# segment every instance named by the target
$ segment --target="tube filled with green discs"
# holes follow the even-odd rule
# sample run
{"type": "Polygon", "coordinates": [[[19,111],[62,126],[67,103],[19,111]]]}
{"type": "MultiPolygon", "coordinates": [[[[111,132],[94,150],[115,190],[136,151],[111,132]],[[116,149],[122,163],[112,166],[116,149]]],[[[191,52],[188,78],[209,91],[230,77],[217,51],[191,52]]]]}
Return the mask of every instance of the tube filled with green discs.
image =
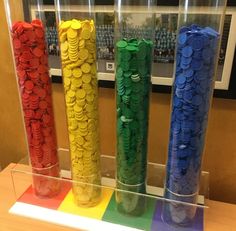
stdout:
{"type": "Polygon", "coordinates": [[[116,88],[117,130],[117,188],[116,199],[118,211],[127,214],[137,216],[142,214],[145,210],[145,203],[146,183],[147,153],[148,128],[149,116],[149,103],[151,83],[151,72],[153,52],[153,41],[155,29],[155,15],[151,6],[152,4],[155,5],[155,1],[145,0],[135,1],[135,6],[130,1],[120,0],[116,0],[115,7],[115,71],[116,88]]]}

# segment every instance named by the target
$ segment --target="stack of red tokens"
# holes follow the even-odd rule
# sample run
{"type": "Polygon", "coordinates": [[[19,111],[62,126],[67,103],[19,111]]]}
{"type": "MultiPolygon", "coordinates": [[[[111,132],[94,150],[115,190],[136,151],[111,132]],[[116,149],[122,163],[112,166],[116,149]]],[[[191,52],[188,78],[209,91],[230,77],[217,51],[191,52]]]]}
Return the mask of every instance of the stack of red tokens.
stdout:
{"type": "Polygon", "coordinates": [[[12,27],[12,36],[14,53],[16,64],[17,73],[25,122],[29,146],[31,162],[33,168],[47,168],[58,163],[56,137],[55,132],[51,93],[51,83],[49,78],[48,65],[48,58],[46,50],[45,37],[45,33],[41,20],[34,20],[30,23],[22,22],[16,22],[12,27]]]}

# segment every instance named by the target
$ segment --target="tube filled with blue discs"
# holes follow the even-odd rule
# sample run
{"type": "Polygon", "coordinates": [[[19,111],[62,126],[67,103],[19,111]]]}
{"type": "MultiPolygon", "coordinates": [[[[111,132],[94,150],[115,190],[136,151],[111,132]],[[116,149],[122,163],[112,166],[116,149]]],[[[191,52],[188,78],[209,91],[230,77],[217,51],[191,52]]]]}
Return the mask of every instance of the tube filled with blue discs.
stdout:
{"type": "Polygon", "coordinates": [[[209,0],[205,1],[187,0],[180,0],[180,9],[178,33],[176,47],[176,53],[175,74],[173,86],[171,113],[171,121],[166,175],[165,192],[165,197],[173,201],[164,203],[162,214],[162,218],[166,223],[178,226],[190,226],[194,220],[196,212],[196,207],[188,204],[196,204],[199,191],[199,182],[201,171],[201,165],[204,148],[206,131],[208,120],[208,114],[212,96],[218,60],[222,29],[226,4],[226,0],[209,0]],[[185,202],[178,204],[176,201],[185,202]]]}

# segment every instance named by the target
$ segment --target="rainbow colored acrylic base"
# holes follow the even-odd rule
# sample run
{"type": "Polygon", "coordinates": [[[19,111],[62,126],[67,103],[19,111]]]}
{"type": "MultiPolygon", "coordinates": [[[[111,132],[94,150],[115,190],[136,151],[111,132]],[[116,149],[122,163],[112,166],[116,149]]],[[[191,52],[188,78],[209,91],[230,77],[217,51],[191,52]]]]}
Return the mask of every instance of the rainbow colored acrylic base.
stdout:
{"type": "MultiPolygon", "coordinates": [[[[57,196],[48,199],[40,198],[35,195],[32,183],[32,173],[29,165],[21,164],[17,164],[15,168],[12,171],[12,177],[14,185],[14,189],[16,194],[16,202],[12,207],[9,212],[15,214],[56,224],[84,230],[98,230],[129,231],[136,230],[159,231],[203,231],[203,216],[205,206],[194,205],[188,204],[184,206],[196,207],[197,213],[193,224],[189,227],[183,227],[171,226],[163,222],[162,217],[162,209],[164,203],[178,204],[178,202],[164,200],[162,197],[158,197],[157,195],[161,196],[163,192],[162,188],[148,185],[146,190],[150,193],[156,195],[146,195],[122,191],[122,193],[133,194],[134,197],[141,197],[145,198],[146,202],[145,212],[139,216],[132,216],[120,213],[117,209],[117,206],[115,198],[116,193],[121,191],[114,188],[115,184],[115,180],[106,176],[110,174],[109,169],[103,173],[101,190],[102,192],[102,199],[98,205],[94,207],[86,208],[76,206],[72,192],[72,182],[70,179],[70,172],[65,170],[60,171],[63,178],[60,179],[61,192],[57,196]]],[[[102,166],[104,163],[104,158],[102,158],[102,166]]],[[[106,161],[112,162],[112,158],[106,161]]],[[[203,202],[201,197],[199,201],[203,202]]]]}

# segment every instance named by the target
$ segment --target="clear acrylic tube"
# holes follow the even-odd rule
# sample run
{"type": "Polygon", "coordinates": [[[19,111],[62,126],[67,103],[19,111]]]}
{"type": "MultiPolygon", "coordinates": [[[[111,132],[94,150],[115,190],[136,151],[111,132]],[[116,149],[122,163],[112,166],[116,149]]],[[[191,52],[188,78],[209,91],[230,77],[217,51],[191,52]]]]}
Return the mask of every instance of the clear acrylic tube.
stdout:
{"type": "MultiPolygon", "coordinates": [[[[180,0],[179,26],[178,31],[175,70],[175,75],[173,87],[171,113],[171,123],[168,154],[167,170],[165,196],[166,198],[191,203],[197,203],[202,159],[208,118],[208,114],[213,92],[215,78],[217,67],[218,57],[226,4],[226,0],[209,0],[205,1],[187,0],[180,0]]],[[[189,210],[184,205],[176,206],[169,203],[164,206],[163,214],[163,218],[166,222],[184,226],[190,225],[194,218],[195,214],[194,208],[189,210]]]]}
{"type": "MultiPolygon", "coordinates": [[[[61,57],[63,80],[66,104],[67,120],[71,158],[72,180],[84,183],[101,185],[100,166],[99,137],[98,128],[98,88],[97,84],[96,47],[95,14],[94,9],[94,2],[89,0],[76,1],[60,0],[55,1],[57,14],[57,20],[61,53],[61,57]]],[[[94,187],[92,191],[90,185],[84,187],[79,184],[73,184],[73,191],[75,203],[80,206],[90,207],[95,205],[99,202],[101,192],[99,187],[94,187]]]]}
{"type": "MultiPolygon", "coordinates": [[[[58,165],[59,165],[57,150],[57,144],[55,127],[52,100],[51,80],[50,80],[48,63],[47,44],[45,40],[44,17],[44,13],[42,10],[42,1],[38,0],[26,0],[22,6],[22,1],[12,0],[5,0],[5,6],[7,19],[9,27],[10,37],[15,67],[16,76],[23,115],[26,135],[30,160],[33,172],[55,177],[59,177],[60,173],[58,165]],[[33,14],[32,8],[37,13],[33,14]]],[[[33,183],[35,194],[40,197],[51,197],[57,194],[60,188],[58,181],[49,180],[43,184],[38,178],[33,177],[33,183]]]]}
{"type": "MultiPolygon", "coordinates": [[[[153,52],[153,44],[155,29],[155,10],[156,1],[148,0],[128,1],[130,0],[115,0],[115,66],[116,70],[115,74],[116,84],[117,127],[117,187],[123,190],[132,191],[140,193],[145,193],[147,158],[148,123],[149,119],[149,102],[151,83],[151,71],[153,52]]],[[[118,192],[116,198],[119,211],[133,215],[139,215],[145,210],[145,202],[143,197],[138,197],[136,201],[129,197],[127,193],[122,196],[122,192],[118,192]]]]}

